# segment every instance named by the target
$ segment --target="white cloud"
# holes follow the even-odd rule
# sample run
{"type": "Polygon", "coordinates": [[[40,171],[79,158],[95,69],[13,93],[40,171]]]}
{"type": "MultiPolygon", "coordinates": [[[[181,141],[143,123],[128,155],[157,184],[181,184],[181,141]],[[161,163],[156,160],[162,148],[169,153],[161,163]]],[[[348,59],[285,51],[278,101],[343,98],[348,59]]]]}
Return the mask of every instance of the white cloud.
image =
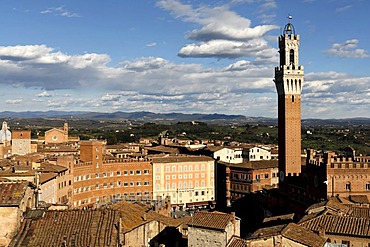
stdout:
{"type": "Polygon", "coordinates": [[[52,95],[46,91],[44,91],[40,93],[36,96],[39,97],[51,97],[52,95]]]}
{"type": "Polygon", "coordinates": [[[57,16],[68,17],[81,17],[78,13],[74,13],[69,11],[65,9],[65,6],[61,6],[57,7],[53,7],[45,9],[40,12],[42,14],[52,14],[57,16]]]}
{"type": "Polygon", "coordinates": [[[343,43],[334,43],[330,49],[324,51],[324,52],[335,56],[347,58],[369,58],[370,56],[366,50],[357,48],[359,41],[356,39],[350,39],[352,40],[348,40],[343,43]]]}
{"type": "Polygon", "coordinates": [[[7,105],[8,104],[12,105],[15,104],[20,104],[24,101],[23,100],[22,98],[18,99],[10,99],[5,101],[7,105]]]}
{"type": "MultiPolygon", "coordinates": [[[[179,55],[185,57],[217,57],[221,58],[228,57],[247,57],[251,54],[240,48],[263,43],[264,45],[260,51],[267,50],[271,49],[263,38],[268,32],[279,28],[278,26],[272,25],[261,25],[252,27],[249,19],[240,16],[230,10],[227,5],[212,7],[201,6],[195,9],[190,5],[183,4],[179,1],[175,0],[162,0],[157,3],[160,7],[171,12],[175,17],[187,22],[192,22],[200,25],[200,28],[188,32],[186,38],[200,42],[197,44],[190,44],[180,49],[179,55]],[[218,44],[222,44],[222,47],[213,47],[218,44]]],[[[269,6],[274,6],[275,1],[266,0],[262,5],[269,6]]]]}
{"type": "Polygon", "coordinates": [[[344,12],[353,7],[351,6],[353,5],[347,5],[345,6],[336,8],[336,10],[335,10],[337,13],[344,12]]]}
{"type": "Polygon", "coordinates": [[[153,42],[151,43],[149,43],[145,46],[149,47],[153,47],[157,45],[157,43],[153,42]]]}

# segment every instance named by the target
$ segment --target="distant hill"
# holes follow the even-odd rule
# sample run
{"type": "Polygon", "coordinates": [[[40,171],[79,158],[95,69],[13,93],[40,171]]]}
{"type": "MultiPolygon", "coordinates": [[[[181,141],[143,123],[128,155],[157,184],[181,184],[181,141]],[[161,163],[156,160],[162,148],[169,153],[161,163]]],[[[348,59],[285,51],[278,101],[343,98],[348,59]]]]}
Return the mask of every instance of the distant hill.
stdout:
{"type": "MultiPolygon", "coordinates": [[[[30,111],[20,112],[4,111],[0,113],[0,119],[10,119],[19,118],[17,119],[41,118],[45,119],[56,118],[62,120],[68,120],[72,119],[76,120],[81,119],[97,120],[118,121],[154,122],[161,123],[171,123],[191,121],[196,121],[208,123],[227,124],[235,123],[238,124],[252,124],[277,125],[277,119],[273,118],[257,117],[247,117],[243,115],[210,114],[204,114],[196,113],[192,114],[176,113],[156,113],[143,111],[139,112],[122,112],[120,111],[111,113],[95,112],[73,111],[30,111]]],[[[343,126],[366,125],[370,125],[370,118],[354,118],[350,119],[302,119],[302,126],[343,126]]]]}

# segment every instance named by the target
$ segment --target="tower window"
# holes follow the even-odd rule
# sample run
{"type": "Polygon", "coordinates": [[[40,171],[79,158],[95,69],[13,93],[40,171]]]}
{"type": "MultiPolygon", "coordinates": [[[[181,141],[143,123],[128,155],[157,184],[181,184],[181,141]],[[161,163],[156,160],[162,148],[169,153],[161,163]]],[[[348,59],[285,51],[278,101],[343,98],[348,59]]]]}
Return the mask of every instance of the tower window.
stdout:
{"type": "Polygon", "coordinates": [[[293,104],[295,99],[294,98],[294,94],[292,97],[292,102],[293,104]]]}
{"type": "Polygon", "coordinates": [[[294,65],[294,51],[292,48],[290,51],[290,64],[293,65],[294,65]]]}

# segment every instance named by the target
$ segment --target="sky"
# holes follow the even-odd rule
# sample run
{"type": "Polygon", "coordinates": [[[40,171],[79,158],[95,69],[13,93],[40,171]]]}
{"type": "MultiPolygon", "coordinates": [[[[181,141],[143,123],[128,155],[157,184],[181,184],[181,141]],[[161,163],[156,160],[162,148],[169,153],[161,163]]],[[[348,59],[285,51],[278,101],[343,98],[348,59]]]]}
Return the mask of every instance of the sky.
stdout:
{"type": "Polygon", "coordinates": [[[158,113],[170,113],[239,114],[251,117],[277,117],[277,94],[274,82],[274,67],[279,66],[277,39],[292,15],[291,21],[301,40],[300,46],[299,63],[304,66],[305,74],[302,95],[302,118],[337,118],[370,117],[370,1],[366,0],[103,0],[34,0],[2,0],[0,6],[0,111],[65,111],[124,112],[147,111],[158,113]]]}

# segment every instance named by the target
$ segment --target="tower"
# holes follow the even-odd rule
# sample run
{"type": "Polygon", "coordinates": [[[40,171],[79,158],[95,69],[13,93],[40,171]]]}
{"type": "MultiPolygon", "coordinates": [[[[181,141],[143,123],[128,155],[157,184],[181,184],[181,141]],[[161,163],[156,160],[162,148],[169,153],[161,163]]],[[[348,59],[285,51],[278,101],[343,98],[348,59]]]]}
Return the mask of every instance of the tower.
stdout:
{"type": "Polygon", "coordinates": [[[275,83],[278,95],[278,133],[279,155],[279,171],[280,181],[283,182],[286,177],[297,176],[301,171],[301,94],[304,77],[304,70],[303,66],[300,66],[298,58],[299,56],[300,36],[295,33],[294,26],[289,22],[285,26],[283,32],[278,38],[280,58],[280,65],[275,68],[275,83]]]}

